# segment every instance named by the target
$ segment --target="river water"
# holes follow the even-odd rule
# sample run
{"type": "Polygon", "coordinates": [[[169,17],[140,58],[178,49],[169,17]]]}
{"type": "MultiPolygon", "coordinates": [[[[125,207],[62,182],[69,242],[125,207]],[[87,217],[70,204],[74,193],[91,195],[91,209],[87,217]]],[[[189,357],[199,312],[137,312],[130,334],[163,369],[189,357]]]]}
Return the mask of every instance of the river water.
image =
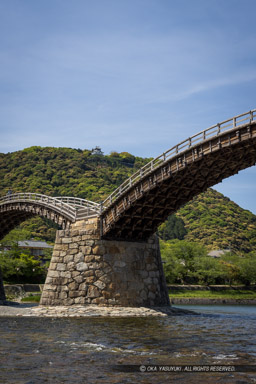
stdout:
{"type": "Polygon", "coordinates": [[[58,318],[4,317],[0,318],[0,384],[24,384],[97,383],[178,383],[211,383],[234,383],[241,384],[256,383],[256,372],[228,372],[222,373],[196,372],[140,372],[140,366],[152,367],[166,365],[170,366],[189,365],[256,365],[256,306],[183,306],[182,308],[192,309],[202,314],[166,317],[162,318],[58,318]]]}

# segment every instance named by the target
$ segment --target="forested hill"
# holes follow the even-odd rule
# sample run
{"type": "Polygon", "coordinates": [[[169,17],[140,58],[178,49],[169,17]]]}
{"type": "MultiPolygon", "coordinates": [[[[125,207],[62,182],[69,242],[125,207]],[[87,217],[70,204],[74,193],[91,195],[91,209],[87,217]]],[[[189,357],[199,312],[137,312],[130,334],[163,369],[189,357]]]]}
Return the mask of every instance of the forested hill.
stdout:
{"type": "MultiPolygon", "coordinates": [[[[121,153],[113,152],[109,155],[104,155],[99,151],[64,148],[40,147],[31,147],[24,150],[6,154],[0,154],[0,196],[5,195],[10,188],[15,192],[35,192],[55,196],[75,196],[99,202],[105,198],[127,178],[150,160],[134,156],[126,152],[121,153]]],[[[167,224],[162,225],[159,231],[160,236],[166,240],[176,238],[199,242],[205,245],[210,249],[229,248],[237,252],[249,252],[256,249],[256,216],[240,207],[216,191],[210,189],[205,193],[200,195],[180,209],[177,214],[170,217],[167,224]]],[[[44,219],[34,218],[27,223],[23,223],[20,229],[15,231],[14,237],[24,238],[28,239],[32,237],[45,239],[49,241],[54,241],[56,227],[44,219]]]]}
{"type": "Polygon", "coordinates": [[[150,160],[133,156],[126,152],[121,153],[113,152],[109,155],[105,156],[98,151],[94,151],[65,148],[40,147],[36,146],[25,149],[21,151],[5,154],[0,154],[0,185],[1,195],[6,194],[9,188],[13,188],[13,192],[32,192],[51,195],[49,196],[73,196],[88,199],[94,201],[100,201],[104,199],[128,177],[150,160]]]}
{"type": "Polygon", "coordinates": [[[216,249],[227,249],[238,254],[243,254],[256,250],[256,216],[249,211],[243,209],[229,199],[213,189],[209,188],[206,192],[197,196],[191,201],[185,205],[174,215],[170,216],[166,222],[159,227],[158,231],[161,238],[165,241],[175,239],[185,240],[191,242],[197,242],[206,246],[209,250],[216,249]]]}
{"type": "Polygon", "coordinates": [[[249,211],[242,208],[220,193],[212,189],[208,189],[208,191],[199,195],[179,210],[177,216],[184,221],[187,232],[185,239],[189,241],[197,241],[205,245],[211,249],[229,249],[238,253],[244,253],[256,250],[256,216],[249,211]]]}

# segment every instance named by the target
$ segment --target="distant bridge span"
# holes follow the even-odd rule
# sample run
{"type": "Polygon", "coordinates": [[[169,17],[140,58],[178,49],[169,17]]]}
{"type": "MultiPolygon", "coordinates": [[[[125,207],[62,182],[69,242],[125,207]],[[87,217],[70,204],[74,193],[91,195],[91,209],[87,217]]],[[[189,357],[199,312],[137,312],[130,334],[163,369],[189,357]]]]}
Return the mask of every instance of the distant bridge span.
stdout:
{"type": "Polygon", "coordinates": [[[79,198],[67,197],[50,197],[45,195],[34,193],[16,193],[14,194],[10,193],[0,199],[0,239],[22,222],[36,215],[47,218],[56,223],[63,229],[68,229],[71,223],[73,223],[86,217],[95,217],[100,215],[100,204],[79,198]]]}
{"type": "Polygon", "coordinates": [[[70,197],[51,197],[39,194],[25,193],[10,194],[0,199],[0,238],[2,238],[12,229],[28,218],[37,215],[48,218],[58,224],[64,229],[69,228],[70,224],[88,217],[99,217],[101,225],[101,237],[106,239],[129,240],[146,240],[156,231],[158,226],[171,214],[175,212],[196,195],[243,169],[256,164],[256,109],[213,126],[197,134],[178,144],[147,164],[120,185],[101,205],[87,200],[70,197]]]}
{"type": "Polygon", "coordinates": [[[103,202],[104,209],[101,215],[102,221],[102,236],[109,239],[144,240],[154,233],[159,225],[171,214],[175,212],[183,205],[189,201],[196,195],[243,169],[255,165],[256,159],[256,109],[213,126],[197,134],[178,144],[147,164],[128,179],[103,202]]]}

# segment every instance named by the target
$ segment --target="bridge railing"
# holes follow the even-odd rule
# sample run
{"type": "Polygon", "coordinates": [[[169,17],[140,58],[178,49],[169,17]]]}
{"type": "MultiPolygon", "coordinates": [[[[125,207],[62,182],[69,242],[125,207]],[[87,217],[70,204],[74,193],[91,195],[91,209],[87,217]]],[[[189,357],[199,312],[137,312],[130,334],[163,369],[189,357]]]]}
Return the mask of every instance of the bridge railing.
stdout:
{"type": "Polygon", "coordinates": [[[136,184],[140,180],[147,175],[164,163],[182,152],[209,139],[218,136],[227,131],[232,130],[237,127],[240,127],[246,124],[250,124],[251,122],[256,121],[256,109],[250,111],[243,114],[238,115],[232,118],[212,126],[192,136],[176,145],[165,152],[151,161],[141,168],[129,178],[122,183],[116,190],[111,193],[103,203],[104,208],[108,207],[117,199],[130,188],[136,184]]]}
{"type": "Polygon", "coordinates": [[[56,199],[62,202],[73,206],[76,210],[76,217],[77,219],[81,219],[86,217],[90,217],[97,216],[101,213],[102,208],[101,204],[90,201],[84,199],[72,197],[56,197],[56,199]]]}
{"type": "Polygon", "coordinates": [[[77,207],[82,207],[91,208],[95,210],[96,211],[100,211],[100,206],[102,206],[98,203],[80,198],[70,197],[56,197],[54,198],[65,203],[70,204],[77,207]]]}
{"type": "Polygon", "coordinates": [[[45,195],[34,193],[7,193],[7,195],[0,198],[0,205],[10,202],[37,202],[42,204],[50,208],[55,209],[61,213],[68,216],[75,221],[78,215],[81,218],[89,216],[94,216],[99,214],[101,209],[99,204],[86,200],[77,198],[67,197],[52,197],[45,195]]]}

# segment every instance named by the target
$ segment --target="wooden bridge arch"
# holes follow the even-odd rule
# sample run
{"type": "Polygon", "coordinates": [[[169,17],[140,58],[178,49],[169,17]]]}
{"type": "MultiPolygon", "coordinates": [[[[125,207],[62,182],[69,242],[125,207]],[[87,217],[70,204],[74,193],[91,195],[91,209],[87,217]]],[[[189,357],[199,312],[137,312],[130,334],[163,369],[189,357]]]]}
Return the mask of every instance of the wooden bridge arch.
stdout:
{"type": "Polygon", "coordinates": [[[151,235],[156,232],[157,228],[168,216],[176,211],[195,196],[228,177],[235,174],[239,171],[256,164],[256,109],[213,126],[191,137],[175,146],[147,164],[128,179],[103,202],[104,208],[101,215],[102,225],[102,236],[107,239],[140,240],[145,240],[151,235]]]}
{"type": "Polygon", "coordinates": [[[45,195],[32,193],[16,193],[14,194],[10,193],[0,199],[0,240],[13,229],[22,222],[36,215],[50,219],[57,224],[63,229],[69,228],[71,224],[86,217],[94,217],[99,215],[100,209],[100,205],[90,201],[82,199],[70,197],[50,197],[45,195]]]}

